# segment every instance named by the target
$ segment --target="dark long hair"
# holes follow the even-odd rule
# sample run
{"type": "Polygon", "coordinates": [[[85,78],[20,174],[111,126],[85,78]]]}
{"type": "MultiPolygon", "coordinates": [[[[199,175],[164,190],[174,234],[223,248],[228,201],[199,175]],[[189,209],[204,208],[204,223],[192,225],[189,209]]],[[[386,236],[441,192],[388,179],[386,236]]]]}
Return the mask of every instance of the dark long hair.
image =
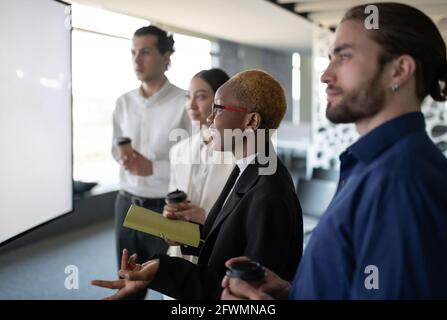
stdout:
{"type": "Polygon", "coordinates": [[[197,77],[202,79],[208,83],[212,89],[214,93],[216,92],[219,87],[229,80],[229,78],[228,74],[224,71],[220,69],[216,68],[214,68],[207,70],[203,70],[197,73],[194,77],[195,78],[197,77]]]}

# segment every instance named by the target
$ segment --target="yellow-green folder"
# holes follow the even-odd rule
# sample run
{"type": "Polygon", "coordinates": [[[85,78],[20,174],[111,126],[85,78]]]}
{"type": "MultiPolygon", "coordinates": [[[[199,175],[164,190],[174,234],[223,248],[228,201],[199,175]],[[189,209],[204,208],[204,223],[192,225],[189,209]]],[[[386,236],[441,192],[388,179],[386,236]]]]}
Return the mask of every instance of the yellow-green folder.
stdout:
{"type": "Polygon", "coordinates": [[[123,225],[125,227],[150,234],[164,239],[174,241],[178,243],[196,247],[198,247],[200,242],[200,234],[199,225],[197,224],[181,220],[173,220],[165,218],[160,214],[151,210],[141,207],[135,205],[131,205],[128,211],[125,219],[123,225]]]}

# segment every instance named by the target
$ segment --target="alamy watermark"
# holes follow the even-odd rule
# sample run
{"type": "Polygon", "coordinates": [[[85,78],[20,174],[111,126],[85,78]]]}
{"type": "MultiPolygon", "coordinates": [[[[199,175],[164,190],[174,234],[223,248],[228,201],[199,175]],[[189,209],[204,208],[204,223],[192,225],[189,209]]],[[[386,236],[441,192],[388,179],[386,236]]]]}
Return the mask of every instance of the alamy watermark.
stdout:
{"type": "Polygon", "coordinates": [[[67,6],[64,11],[65,13],[64,25],[67,30],[71,30],[72,28],[72,23],[71,6],[67,6]]]}
{"type": "Polygon", "coordinates": [[[379,288],[379,270],[377,266],[375,265],[369,265],[365,267],[364,272],[367,275],[364,281],[364,283],[365,289],[370,290],[378,290],[379,288]]]}
{"type": "Polygon", "coordinates": [[[364,25],[367,30],[375,29],[375,30],[379,29],[379,10],[377,6],[373,5],[369,5],[365,7],[364,13],[369,15],[365,18],[364,25]]]}
{"type": "MultiPolygon", "coordinates": [[[[213,146],[212,156],[209,161],[213,164],[232,164],[234,160],[230,153],[234,151],[234,158],[247,160],[243,155],[244,150],[243,146],[245,146],[245,150],[250,150],[257,153],[256,160],[259,165],[259,175],[272,175],[276,172],[277,166],[277,158],[275,150],[276,146],[276,130],[264,129],[258,129],[254,131],[249,129],[243,131],[239,129],[224,129],[223,134],[215,129],[212,142],[213,146]]],[[[173,164],[199,164],[203,161],[200,155],[200,150],[194,147],[193,143],[189,143],[189,158],[183,157],[179,159],[171,159],[173,164]]],[[[190,137],[188,130],[177,128],[170,132],[169,137],[169,142],[176,142],[190,137]]],[[[192,134],[194,135],[200,131],[200,125],[194,120],[192,134]]]]}
{"type": "Polygon", "coordinates": [[[64,273],[69,275],[65,277],[64,285],[67,290],[78,290],[79,288],[79,270],[77,266],[73,265],[66,265],[64,273]]]}

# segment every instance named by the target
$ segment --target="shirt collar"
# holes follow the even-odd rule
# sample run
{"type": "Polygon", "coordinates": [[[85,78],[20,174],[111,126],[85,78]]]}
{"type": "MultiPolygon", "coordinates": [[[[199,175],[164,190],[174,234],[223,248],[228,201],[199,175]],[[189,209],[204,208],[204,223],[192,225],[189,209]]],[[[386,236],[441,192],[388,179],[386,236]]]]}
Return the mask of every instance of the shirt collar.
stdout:
{"type": "Polygon", "coordinates": [[[413,112],[411,113],[405,114],[386,122],[365,135],[347,149],[340,157],[341,160],[345,153],[351,153],[359,160],[366,163],[370,163],[386,149],[408,134],[418,131],[425,131],[425,123],[423,114],[420,112],[413,112]]]}
{"type": "Polygon", "coordinates": [[[253,162],[257,155],[257,153],[254,153],[244,158],[237,160],[235,160],[235,164],[239,167],[240,172],[240,176],[242,173],[248,166],[250,164],[253,162]]]}
{"type": "Polygon", "coordinates": [[[143,96],[142,91],[142,87],[140,86],[138,90],[138,96],[142,101],[143,103],[148,104],[153,104],[153,103],[167,95],[168,92],[172,85],[167,78],[166,80],[162,87],[155,93],[152,96],[148,97],[143,96]]]}

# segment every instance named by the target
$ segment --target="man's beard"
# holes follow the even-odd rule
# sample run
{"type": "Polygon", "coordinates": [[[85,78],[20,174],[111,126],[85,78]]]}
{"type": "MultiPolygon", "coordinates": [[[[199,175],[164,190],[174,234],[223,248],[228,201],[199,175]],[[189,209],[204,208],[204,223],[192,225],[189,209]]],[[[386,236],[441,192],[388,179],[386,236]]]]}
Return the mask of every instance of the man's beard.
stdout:
{"type": "Polygon", "coordinates": [[[361,88],[352,91],[347,93],[338,104],[332,105],[328,104],[326,111],[326,117],[333,123],[353,123],[359,120],[370,117],[378,113],[384,107],[385,91],[380,81],[383,70],[379,69],[376,75],[366,84],[361,88]]]}

